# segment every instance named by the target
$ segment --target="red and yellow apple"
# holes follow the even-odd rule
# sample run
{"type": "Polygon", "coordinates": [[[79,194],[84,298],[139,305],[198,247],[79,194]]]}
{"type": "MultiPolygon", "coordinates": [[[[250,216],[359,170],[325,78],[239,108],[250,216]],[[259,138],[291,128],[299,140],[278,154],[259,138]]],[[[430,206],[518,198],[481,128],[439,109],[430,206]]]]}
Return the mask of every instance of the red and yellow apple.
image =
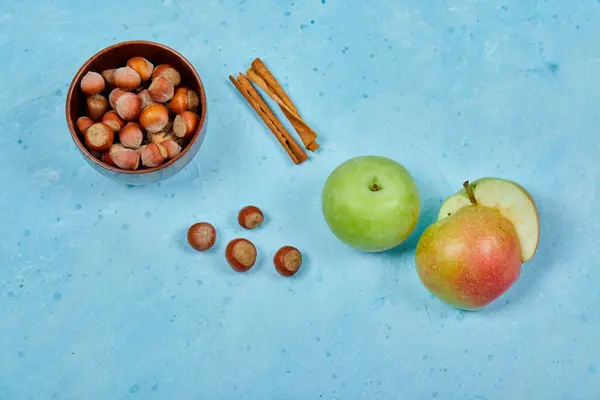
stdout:
{"type": "Polygon", "coordinates": [[[540,233],[538,212],[531,195],[520,185],[514,182],[498,178],[484,178],[471,183],[465,182],[464,189],[451,196],[443,203],[438,216],[438,221],[427,228],[419,240],[416,252],[416,263],[418,276],[426,288],[439,299],[454,307],[467,310],[475,310],[483,308],[505,293],[519,278],[522,263],[531,259],[536,251],[540,233]]]}

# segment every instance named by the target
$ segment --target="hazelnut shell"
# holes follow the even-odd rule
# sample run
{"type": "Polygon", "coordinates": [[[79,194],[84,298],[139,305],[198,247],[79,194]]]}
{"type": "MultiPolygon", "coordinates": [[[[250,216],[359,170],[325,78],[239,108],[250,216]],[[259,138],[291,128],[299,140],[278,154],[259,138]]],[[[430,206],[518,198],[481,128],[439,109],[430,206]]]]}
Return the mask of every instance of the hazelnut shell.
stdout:
{"type": "Polygon", "coordinates": [[[285,277],[290,277],[296,274],[301,266],[303,261],[302,256],[299,250],[292,246],[284,246],[278,250],[274,257],[274,264],[276,269],[279,274],[285,277]]]}
{"type": "Polygon", "coordinates": [[[216,239],[216,231],[213,225],[209,223],[205,222],[198,222],[189,227],[187,234],[187,238],[188,242],[192,248],[198,251],[204,251],[208,250],[214,246],[216,239]]]}
{"type": "Polygon", "coordinates": [[[238,222],[243,228],[251,230],[256,228],[262,224],[264,220],[264,216],[262,212],[258,207],[250,205],[242,208],[238,214],[238,222]]]}
{"type": "Polygon", "coordinates": [[[225,257],[231,268],[237,272],[248,272],[255,264],[257,256],[257,250],[253,243],[246,239],[242,238],[237,238],[231,241],[230,241],[226,248],[225,257]]]}

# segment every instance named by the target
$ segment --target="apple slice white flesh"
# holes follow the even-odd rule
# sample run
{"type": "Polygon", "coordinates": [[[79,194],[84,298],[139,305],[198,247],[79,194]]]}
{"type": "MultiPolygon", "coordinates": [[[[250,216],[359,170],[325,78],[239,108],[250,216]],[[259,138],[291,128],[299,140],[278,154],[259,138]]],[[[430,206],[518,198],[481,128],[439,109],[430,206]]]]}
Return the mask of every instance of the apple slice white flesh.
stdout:
{"type": "MultiPolygon", "coordinates": [[[[530,260],[536,252],[540,235],[539,213],[533,199],[526,189],[515,182],[498,178],[482,178],[470,183],[476,201],[478,205],[495,208],[504,216],[512,222],[519,237],[522,252],[521,261],[525,262],[530,260]]],[[[464,188],[445,200],[438,215],[438,220],[442,219],[457,212],[461,208],[472,205],[466,190],[464,188]]]]}

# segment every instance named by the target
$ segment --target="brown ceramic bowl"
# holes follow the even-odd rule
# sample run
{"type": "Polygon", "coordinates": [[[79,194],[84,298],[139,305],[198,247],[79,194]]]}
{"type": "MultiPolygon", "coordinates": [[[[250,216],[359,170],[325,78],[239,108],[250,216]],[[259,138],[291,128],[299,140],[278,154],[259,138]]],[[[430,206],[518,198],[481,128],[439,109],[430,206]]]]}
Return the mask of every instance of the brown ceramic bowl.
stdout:
{"type": "MultiPolygon", "coordinates": [[[[116,181],[128,184],[139,185],[154,183],[171,177],[184,168],[195,156],[199,150],[204,139],[206,126],[207,108],[206,96],[203,84],[197,72],[188,60],[174,50],[161,44],[145,41],[129,41],[113,45],[98,52],[85,62],[78,71],[72,81],[66,99],[66,118],[68,127],[73,140],[87,162],[99,173],[116,181]],[[76,127],[76,121],[81,116],[86,115],[86,96],[80,89],[81,78],[89,71],[101,72],[106,69],[125,66],[128,59],[135,56],[140,56],[148,59],[156,66],[160,64],[170,64],[176,68],[181,75],[181,83],[179,87],[185,86],[193,90],[198,94],[200,101],[198,112],[200,119],[197,130],[178,156],[157,167],[151,168],[142,168],[132,171],[126,170],[104,163],[90,152],[86,147],[76,127]]],[[[108,84],[106,89],[102,94],[108,98],[108,84]]]]}

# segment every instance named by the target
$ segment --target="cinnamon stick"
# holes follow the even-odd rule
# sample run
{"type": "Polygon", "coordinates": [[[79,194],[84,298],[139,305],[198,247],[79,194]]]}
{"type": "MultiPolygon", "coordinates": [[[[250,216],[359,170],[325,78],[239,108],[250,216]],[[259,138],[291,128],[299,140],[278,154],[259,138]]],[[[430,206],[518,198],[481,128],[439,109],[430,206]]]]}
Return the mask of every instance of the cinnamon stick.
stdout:
{"type": "Polygon", "coordinates": [[[276,79],[271,73],[263,62],[260,58],[255,58],[252,63],[251,66],[267,83],[279,97],[283,100],[286,105],[297,113],[297,110],[293,104],[290,98],[276,79]]]}
{"type": "Polygon", "coordinates": [[[256,58],[252,63],[251,68],[247,71],[247,75],[250,80],[265,91],[270,97],[278,103],[284,114],[297,132],[306,148],[313,152],[320,146],[316,141],[317,135],[315,131],[301,118],[297,109],[285,91],[260,58],[256,58]]]}
{"type": "Polygon", "coordinates": [[[307,160],[307,156],[290,135],[250,82],[244,75],[240,73],[238,79],[232,76],[228,76],[230,80],[238,90],[244,97],[269,128],[283,147],[295,164],[299,164],[307,160]]]}
{"type": "Polygon", "coordinates": [[[274,100],[278,103],[284,114],[298,133],[306,148],[314,152],[319,146],[316,140],[317,135],[303,119],[298,115],[297,110],[291,109],[279,95],[275,93],[263,78],[253,69],[249,69],[247,72],[248,79],[260,87],[274,100]]]}

